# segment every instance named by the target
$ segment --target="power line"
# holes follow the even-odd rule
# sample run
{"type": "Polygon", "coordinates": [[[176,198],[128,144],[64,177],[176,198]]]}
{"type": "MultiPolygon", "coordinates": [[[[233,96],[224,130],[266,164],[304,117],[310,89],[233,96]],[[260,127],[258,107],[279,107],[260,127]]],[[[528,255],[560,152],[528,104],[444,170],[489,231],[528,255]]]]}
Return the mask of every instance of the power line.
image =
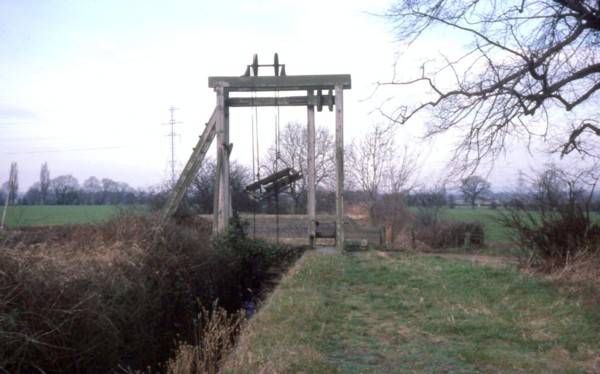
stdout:
{"type": "Polygon", "coordinates": [[[170,126],[170,133],[166,136],[170,137],[171,145],[171,158],[170,162],[171,174],[171,182],[173,186],[176,181],[176,177],[175,168],[176,164],[175,155],[175,138],[178,134],[175,133],[174,129],[176,124],[181,124],[181,122],[175,120],[174,112],[179,109],[172,106],[169,108],[170,114],[170,121],[165,124],[170,126]]]}
{"type": "Polygon", "coordinates": [[[26,154],[31,154],[54,153],[74,152],[87,151],[93,151],[106,150],[126,148],[130,148],[130,146],[111,146],[107,147],[99,147],[81,148],[69,149],[51,150],[29,151],[3,152],[7,155],[26,154]]]}

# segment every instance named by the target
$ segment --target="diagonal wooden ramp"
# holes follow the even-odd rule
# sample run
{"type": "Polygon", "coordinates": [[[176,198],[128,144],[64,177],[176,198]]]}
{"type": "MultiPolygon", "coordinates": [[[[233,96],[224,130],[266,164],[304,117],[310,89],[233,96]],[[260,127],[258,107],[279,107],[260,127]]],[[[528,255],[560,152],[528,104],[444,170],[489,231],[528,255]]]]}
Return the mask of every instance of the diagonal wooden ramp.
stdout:
{"type": "Polygon", "coordinates": [[[175,185],[170,193],[166,203],[161,213],[161,222],[164,222],[175,213],[187,189],[198,172],[207,153],[210,146],[215,138],[216,132],[216,125],[217,109],[215,109],[206,125],[204,130],[199,139],[197,144],[193,149],[193,151],[180,176],[175,185]]]}

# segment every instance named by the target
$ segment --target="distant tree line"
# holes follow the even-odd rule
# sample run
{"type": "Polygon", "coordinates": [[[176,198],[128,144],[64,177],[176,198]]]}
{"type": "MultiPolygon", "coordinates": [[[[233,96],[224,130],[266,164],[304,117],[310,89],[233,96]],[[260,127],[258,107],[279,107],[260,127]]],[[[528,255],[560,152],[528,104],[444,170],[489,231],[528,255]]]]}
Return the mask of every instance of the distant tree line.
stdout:
{"type": "Polygon", "coordinates": [[[22,195],[18,195],[18,182],[14,183],[11,188],[5,182],[0,190],[0,199],[4,200],[9,193],[11,204],[34,205],[93,205],[126,204],[148,204],[159,192],[151,190],[136,189],[125,183],[106,178],[99,179],[93,175],[81,183],[73,175],[62,175],[52,178],[46,162],[41,167],[39,181],[35,183],[22,195]]]}
{"type": "MultiPolygon", "coordinates": [[[[490,183],[481,176],[472,175],[463,179],[451,190],[444,185],[420,187],[415,184],[413,177],[417,170],[417,156],[409,154],[407,150],[400,152],[393,142],[393,129],[375,125],[367,134],[348,147],[347,189],[344,193],[345,204],[362,204],[368,208],[371,219],[375,210],[382,211],[378,206],[383,204],[387,215],[403,206],[420,208],[427,207],[485,206],[491,208],[527,205],[535,209],[536,186],[527,186],[521,173],[515,190],[507,192],[492,192],[490,183]]],[[[106,178],[89,177],[81,183],[73,175],[62,175],[52,178],[48,166],[45,162],[41,167],[38,182],[34,183],[25,193],[18,194],[19,185],[15,166],[15,180],[10,189],[7,181],[0,189],[0,201],[5,201],[8,193],[10,204],[37,205],[110,205],[144,204],[161,208],[170,189],[168,185],[145,189],[136,189],[125,183],[106,178]]],[[[290,123],[283,129],[278,168],[291,167],[303,173],[303,178],[279,194],[278,205],[273,197],[260,201],[252,200],[244,188],[258,178],[258,171],[234,161],[231,164],[231,188],[233,208],[241,212],[302,214],[306,212],[307,188],[305,164],[307,135],[300,123],[290,123]]],[[[334,172],[333,142],[331,133],[322,127],[317,133],[317,177],[316,204],[318,213],[335,213],[334,172]]],[[[203,164],[186,194],[182,206],[192,213],[209,214],[213,212],[216,161],[209,157],[203,164]]],[[[275,156],[271,149],[260,168],[263,178],[275,170],[275,156]]],[[[600,212],[600,199],[594,194],[590,200],[589,209],[600,212]]],[[[549,166],[546,174],[550,176],[558,174],[555,166],[549,166]]]]}

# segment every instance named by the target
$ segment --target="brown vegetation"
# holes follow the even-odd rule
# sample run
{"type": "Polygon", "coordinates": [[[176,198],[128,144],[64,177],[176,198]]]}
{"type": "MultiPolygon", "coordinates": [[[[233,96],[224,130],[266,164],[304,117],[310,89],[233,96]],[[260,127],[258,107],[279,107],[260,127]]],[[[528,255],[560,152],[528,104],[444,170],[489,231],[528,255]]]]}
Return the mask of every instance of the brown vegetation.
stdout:
{"type": "Polygon", "coordinates": [[[473,246],[482,246],[484,243],[484,233],[482,224],[475,222],[463,222],[441,221],[435,224],[429,225],[417,225],[414,230],[415,239],[422,242],[435,249],[439,249],[452,247],[473,246]]]}
{"type": "Polygon", "coordinates": [[[229,312],[237,312],[245,300],[260,292],[261,286],[275,275],[274,268],[286,266],[296,258],[301,251],[278,247],[262,242],[241,239],[231,233],[211,242],[209,225],[200,221],[169,224],[158,233],[152,216],[123,216],[105,224],[38,229],[9,233],[0,237],[0,367],[9,372],[109,372],[120,367],[143,368],[167,361],[176,341],[191,343],[198,341],[198,319],[199,306],[210,309],[217,298],[220,307],[229,312]]]}
{"type": "Polygon", "coordinates": [[[563,170],[553,165],[549,165],[546,169],[538,173],[532,185],[533,194],[527,199],[517,199],[505,210],[502,219],[503,225],[515,231],[517,244],[530,253],[528,264],[541,270],[550,272],[564,267],[582,254],[587,255],[598,255],[600,246],[600,226],[591,216],[590,209],[595,189],[599,179],[594,170],[572,171],[563,170]]]}

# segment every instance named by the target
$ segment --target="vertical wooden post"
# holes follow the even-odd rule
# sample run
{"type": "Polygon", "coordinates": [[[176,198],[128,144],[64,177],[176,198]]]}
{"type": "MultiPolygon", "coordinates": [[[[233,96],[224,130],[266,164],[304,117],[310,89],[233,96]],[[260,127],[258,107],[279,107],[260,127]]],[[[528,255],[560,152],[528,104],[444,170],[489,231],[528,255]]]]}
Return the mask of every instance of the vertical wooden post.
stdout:
{"type": "Polygon", "coordinates": [[[315,150],[315,110],[313,101],[314,99],[314,91],[310,89],[307,93],[308,100],[307,113],[307,134],[308,140],[307,155],[307,168],[308,174],[307,179],[308,187],[307,204],[308,226],[309,244],[311,248],[315,248],[315,238],[316,234],[315,230],[316,216],[316,179],[315,150]]]}
{"type": "Polygon", "coordinates": [[[216,87],[217,95],[217,161],[219,168],[217,176],[218,180],[218,190],[215,192],[218,193],[217,222],[217,232],[222,232],[228,227],[231,211],[230,180],[230,173],[229,156],[230,152],[229,137],[229,117],[228,108],[226,105],[226,101],[228,93],[223,86],[216,87]]]}
{"type": "Polygon", "coordinates": [[[336,139],[336,247],[337,251],[341,253],[344,248],[344,218],[343,201],[344,179],[344,153],[343,130],[343,87],[340,85],[335,85],[335,91],[336,125],[335,141],[336,139]]]}

